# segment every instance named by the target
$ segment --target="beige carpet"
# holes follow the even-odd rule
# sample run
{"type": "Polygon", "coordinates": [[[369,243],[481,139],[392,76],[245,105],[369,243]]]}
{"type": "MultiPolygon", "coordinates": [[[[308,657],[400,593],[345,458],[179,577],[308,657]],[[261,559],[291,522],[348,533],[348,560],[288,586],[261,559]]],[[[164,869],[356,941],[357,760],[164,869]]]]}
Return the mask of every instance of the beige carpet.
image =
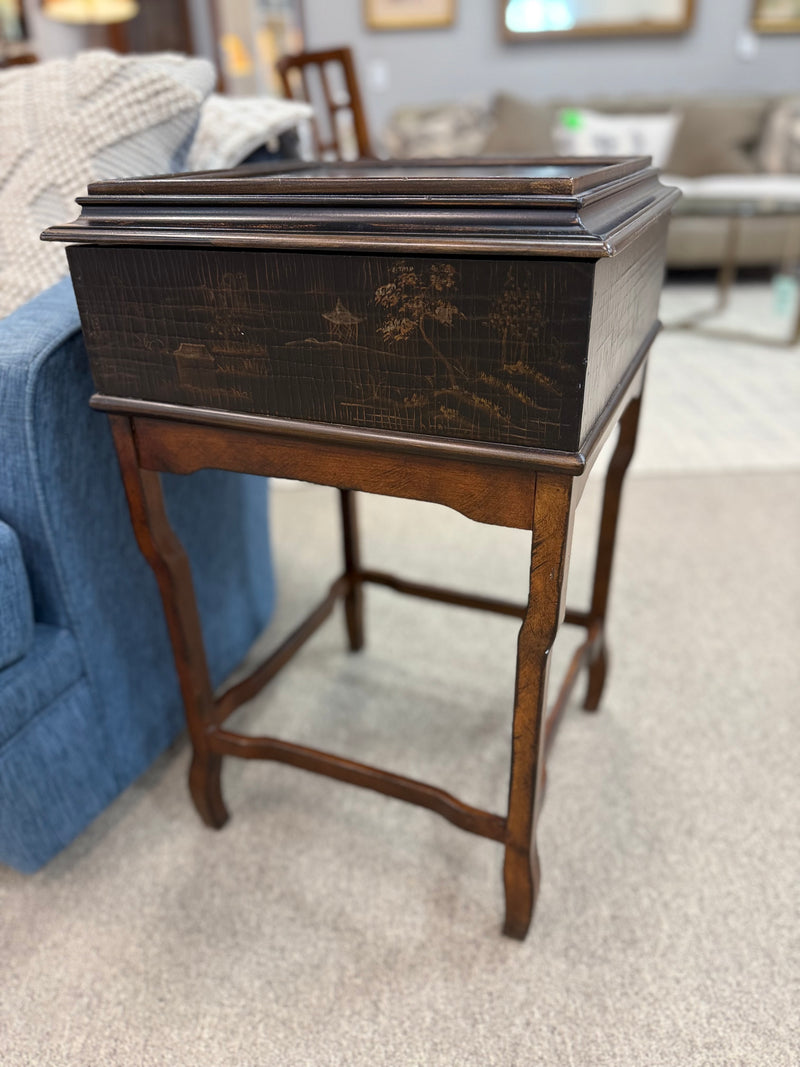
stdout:
{"type": "MultiPolygon", "coordinates": [[[[502,847],[461,832],[429,812],[285,767],[228,761],[223,782],[233,818],[220,834],[202,828],[186,795],[187,746],[180,743],[56,860],[33,878],[0,869],[0,1064],[7,1065],[246,1067],[261,1065],[470,1065],[604,1067],[795,1067],[800,1060],[800,909],[798,663],[800,474],[770,469],[743,453],[703,472],[672,469],[653,437],[626,490],[612,609],[612,673],[600,715],[569,708],[553,752],[539,836],[544,880],[534,925],[524,945],[500,937],[502,847]]],[[[346,655],[341,620],[333,619],[266,694],[239,716],[244,725],[319,744],[437,782],[469,801],[501,810],[505,799],[516,623],[369,590],[367,650],[346,655]]],[[[523,533],[486,528],[433,506],[366,497],[363,512],[368,563],[500,595],[518,596],[525,586],[528,539],[523,533]]],[[[310,604],[337,562],[336,500],[330,490],[308,487],[273,494],[275,543],[282,600],[270,643],[310,604]]],[[[673,425],[686,415],[659,383],[670,379],[684,334],[658,341],[647,411],[673,425]]],[[[580,511],[571,578],[572,603],[585,596],[599,492],[591,485],[580,511]]],[[[721,441],[738,417],[722,404],[716,420],[721,441]]],[[[767,380],[767,352],[750,352],[767,380]]]]}

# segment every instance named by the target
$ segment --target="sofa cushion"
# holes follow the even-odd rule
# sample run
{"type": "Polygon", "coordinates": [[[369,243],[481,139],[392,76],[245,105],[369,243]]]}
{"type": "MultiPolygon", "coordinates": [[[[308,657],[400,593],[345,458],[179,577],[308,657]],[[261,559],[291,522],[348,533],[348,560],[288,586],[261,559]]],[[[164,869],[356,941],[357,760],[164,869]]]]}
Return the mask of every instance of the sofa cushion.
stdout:
{"type": "Polygon", "coordinates": [[[108,755],[104,732],[97,727],[94,698],[85,675],[62,691],[0,749],[0,862],[24,872],[33,872],[73,839],[78,831],[110,803],[119,790],[108,755]]]}
{"type": "Polygon", "coordinates": [[[0,520],[0,613],[0,669],[6,668],[21,659],[32,647],[34,627],[32,598],[18,538],[13,529],[0,520]]]}
{"type": "Polygon", "coordinates": [[[759,161],[762,168],[769,173],[800,173],[800,95],[780,101],[772,110],[767,119],[759,150],[759,161]]]}
{"type": "Polygon", "coordinates": [[[559,117],[564,109],[585,108],[608,115],[656,115],[671,112],[680,116],[671,150],[663,167],[671,172],[691,176],[724,173],[752,173],[758,169],[757,148],[771,103],[768,98],[727,99],[646,98],[589,98],[582,100],[567,99],[533,102],[509,94],[498,93],[493,104],[494,125],[487,138],[483,152],[492,155],[543,155],[558,154],[559,117]]]}
{"type": "MultiPolygon", "coordinates": [[[[72,623],[64,599],[57,557],[58,537],[52,535],[43,501],[43,472],[39,443],[51,444],[68,464],[59,470],[60,485],[66,490],[76,476],[67,465],[74,461],[68,443],[79,430],[75,413],[79,411],[82,430],[92,389],[88,368],[77,370],[85,356],[78,312],[70,278],[65,278],[0,321],[0,478],[0,517],[15,529],[20,542],[34,605],[36,621],[68,629],[72,623]],[[38,384],[45,368],[52,362],[61,372],[61,378],[40,391],[38,384]],[[71,427],[66,439],[55,437],[63,432],[62,425],[53,425],[56,412],[71,427]],[[48,392],[41,411],[37,409],[37,396],[48,392]],[[45,408],[48,398],[53,410],[50,415],[45,408]]],[[[63,530],[63,519],[58,514],[53,523],[63,530]]]]}
{"type": "Polygon", "coordinates": [[[83,674],[83,665],[76,641],[68,630],[48,625],[36,624],[30,649],[25,657],[0,672],[0,749],[36,718],[37,714],[77,681],[83,674]]]}
{"type": "Polygon", "coordinates": [[[509,94],[499,93],[494,99],[492,111],[493,124],[482,151],[487,155],[552,155],[557,151],[553,135],[556,113],[553,105],[532,103],[509,94]]]}
{"type": "Polygon", "coordinates": [[[692,177],[714,174],[738,174],[755,172],[758,168],[756,152],[770,103],[764,99],[746,99],[685,101],[678,106],[682,117],[666,167],[669,172],[692,177]]]}
{"type": "MultiPolygon", "coordinates": [[[[729,216],[715,214],[706,216],[676,214],[670,222],[667,241],[667,256],[670,269],[702,269],[717,270],[726,257],[729,240],[729,216]]],[[[786,247],[786,218],[779,216],[745,217],[740,220],[737,241],[737,264],[752,267],[765,267],[773,270],[784,254],[786,247]]]]}
{"type": "Polygon", "coordinates": [[[664,181],[679,187],[685,199],[676,205],[675,214],[684,214],[684,204],[690,201],[707,200],[712,202],[723,201],[739,204],[749,201],[782,201],[797,205],[800,212],[800,175],[758,173],[743,175],[713,175],[692,179],[679,175],[664,175],[664,181]]]}
{"type": "Polygon", "coordinates": [[[202,101],[213,88],[214,70],[209,61],[172,55],[120,56],[108,51],[90,51],[69,59],[12,68],[0,74],[0,112],[3,117],[3,135],[0,139],[0,317],[5,316],[68,273],[63,246],[39,241],[40,232],[49,225],[75,216],[74,198],[83,194],[91,180],[142,175],[183,169],[202,101]]]}

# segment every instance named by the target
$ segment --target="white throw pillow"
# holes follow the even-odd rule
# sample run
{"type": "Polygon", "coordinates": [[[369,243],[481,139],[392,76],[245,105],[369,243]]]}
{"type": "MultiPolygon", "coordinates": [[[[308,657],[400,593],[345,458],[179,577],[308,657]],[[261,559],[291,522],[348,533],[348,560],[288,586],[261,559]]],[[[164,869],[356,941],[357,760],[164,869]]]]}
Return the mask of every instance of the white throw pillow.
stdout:
{"type": "Polygon", "coordinates": [[[183,170],[202,102],[214,86],[215,72],[210,62],[176,55],[124,56],[102,50],[81,53],[75,58],[17,67],[0,74],[0,114],[3,118],[0,145],[0,317],[7,314],[68,273],[63,245],[40,242],[39,235],[46,226],[71,220],[76,215],[75,198],[85,193],[89,182],[106,178],[139,176],[183,170]]]}
{"type": "Polygon", "coordinates": [[[224,169],[237,165],[257,148],[276,139],[283,133],[308,121],[313,114],[313,108],[307,103],[274,98],[266,96],[259,97],[225,96],[213,94],[203,103],[198,127],[189,154],[187,169],[193,171],[224,169]]]}
{"type": "Polygon", "coordinates": [[[569,108],[560,113],[554,136],[561,152],[566,155],[587,156],[651,156],[655,167],[663,167],[668,160],[680,121],[680,115],[671,113],[637,114],[607,114],[587,109],[569,108]]]}

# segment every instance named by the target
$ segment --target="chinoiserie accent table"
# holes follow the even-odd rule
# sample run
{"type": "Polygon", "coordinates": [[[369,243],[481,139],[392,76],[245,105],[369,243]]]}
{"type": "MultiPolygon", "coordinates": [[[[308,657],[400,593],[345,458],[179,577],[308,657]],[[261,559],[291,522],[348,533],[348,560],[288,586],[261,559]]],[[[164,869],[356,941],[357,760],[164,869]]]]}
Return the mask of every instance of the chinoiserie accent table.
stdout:
{"type": "Polygon", "coordinates": [[[543,789],[545,757],[560,715],[583,668],[588,668],[587,710],[598,708],[606,672],[605,624],[621,490],[635,444],[647,356],[655,332],[668,211],[675,198],[643,160],[319,165],[100,183],[91,187],[80,219],[45,236],[72,242],[69,257],[97,390],[92,404],[109,414],[136,536],[160,586],[193,748],[189,790],[206,824],[220,828],[228,818],[219,783],[223,755],[280,761],[427,807],[461,828],[504,844],[505,934],[525,938],[540,884],[535,832],[543,789]],[[342,600],[351,650],[364,645],[363,588],[369,582],[428,599],[520,617],[508,808],[504,815],[470,807],[439,788],[294,743],[232,732],[224,721],[278,672],[342,600]],[[188,473],[206,467],[298,479],[340,488],[345,568],[317,609],[247,677],[216,698],[211,687],[188,561],[166,517],[158,472],[188,473]],[[354,494],[357,490],[445,504],[480,522],[532,531],[531,572],[526,604],[520,605],[411,582],[361,565],[354,494]],[[591,605],[584,611],[566,610],[564,598],[574,513],[596,455],[617,424],[619,437],[607,476],[591,605]],[[562,620],[587,630],[548,716],[546,709],[550,652],[562,620]]]}

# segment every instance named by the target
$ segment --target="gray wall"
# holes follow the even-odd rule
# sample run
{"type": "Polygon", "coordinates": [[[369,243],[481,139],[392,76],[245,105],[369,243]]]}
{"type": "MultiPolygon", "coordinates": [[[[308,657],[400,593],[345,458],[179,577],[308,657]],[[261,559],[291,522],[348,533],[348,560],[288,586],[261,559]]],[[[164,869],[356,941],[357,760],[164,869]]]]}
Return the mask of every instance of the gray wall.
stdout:
{"type": "MultiPolygon", "coordinates": [[[[364,29],[361,0],[303,0],[310,48],[348,43],[354,49],[372,129],[379,132],[389,112],[400,106],[466,98],[487,99],[500,89],[529,98],[644,95],[710,93],[730,95],[754,93],[800,93],[800,35],[751,37],[756,53],[746,60],[738,48],[748,27],[751,0],[696,0],[695,24],[687,34],[672,38],[585,39],[506,44],[500,38],[497,0],[457,0],[457,21],[451,29],[409,32],[375,32],[364,29]]],[[[43,58],[73,53],[87,41],[85,30],[57,24],[41,16],[37,0],[24,0],[35,51],[43,58]]],[[[208,53],[207,0],[191,0],[200,52],[208,53]]]]}
{"type": "Polygon", "coordinates": [[[379,131],[387,115],[398,106],[466,98],[487,98],[502,89],[528,98],[643,95],[713,93],[724,95],[800,92],[800,35],[762,36],[751,40],[757,52],[747,60],[739,54],[740,39],[748,28],[751,0],[697,0],[694,27],[686,34],[672,38],[583,39],[506,44],[501,41],[496,0],[458,0],[457,22],[448,30],[376,32],[364,28],[361,0],[303,0],[310,48],[348,43],[354,50],[373,131],[379,131]],[[381,89],[382,73],[388,83],[381,89]]]}

